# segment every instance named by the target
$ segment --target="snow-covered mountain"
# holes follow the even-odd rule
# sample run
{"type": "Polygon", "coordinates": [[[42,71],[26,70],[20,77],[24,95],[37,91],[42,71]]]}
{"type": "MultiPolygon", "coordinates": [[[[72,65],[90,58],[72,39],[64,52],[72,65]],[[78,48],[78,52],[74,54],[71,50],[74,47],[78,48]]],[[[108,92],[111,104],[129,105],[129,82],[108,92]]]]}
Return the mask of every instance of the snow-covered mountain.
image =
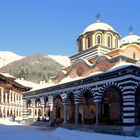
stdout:
{"type": "Polygon", "coordinates": [[[56,76],[59,71],[60,71],[63,66],[51,58],[46,56],[47,55],[41,54],[32,54],[34,55],[27,56],[22,59],[18,60],[6,65],[5,66],[0,68],[0,72],[7,73],[11,74],[12,75],[17,78],[23,78],[29,81],[36,82],[45,81],[43,80],[47,81],[52,77],[56,76]]]}
{"type": "Polygon", "coordinates": [[[70,64],[70,58],[69,60],[68,56],[64,56],[56,55],[47,55],[50,57],[54,60],[60,64],[64,66],[69,66],[70,64]]]}
{"type": "Polygon", "coordinates": [[[21,56],[20,56],[12,52],[8,51],[0,51],[0,68],[10,63],[21,59],[25,57],[21,56]]]}
{"type": "MultiPolygon", "coordinates": [[[[23,56],[21,56],[9,51],[0,51],[0,68],[7,65],[7,64],[11,63],[15,61],[17,61],[25,57],[23,56]]],[[[50,57],[51,58],[58,63],[65,67],[65,66],[69,66],[70,64],[70,58],[69,60],[68,56],[54,55],[46,55],[46,57],[50,57]]]]}
{"type": "Polygon", "coordinates": [[[17,78],[23,78],[29,81],[35,82],[38,83],[41,81],[49,81],[51,77],[55,77],[60,72],[62,68],[70,65],[70,60],[67,56],[63,56],[40,54],[35,54],[28,56],[23,57],[16,54],[15,53],[6,51],[4,52],[1,51],[0,54],[0,72],[7,73],[8,73],[17,78]]]}

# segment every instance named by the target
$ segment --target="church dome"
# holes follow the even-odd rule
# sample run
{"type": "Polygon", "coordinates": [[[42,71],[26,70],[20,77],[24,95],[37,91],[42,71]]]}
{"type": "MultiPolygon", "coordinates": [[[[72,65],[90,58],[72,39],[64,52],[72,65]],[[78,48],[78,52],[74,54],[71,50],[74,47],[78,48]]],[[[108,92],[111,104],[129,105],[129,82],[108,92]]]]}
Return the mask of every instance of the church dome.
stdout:
{"type": "Polygon", "coordinates": [[[95,23],[94,23],[85,28],[82,34],[86,34],[84,33],[98,30],[104,30],[109,31],[107,30],[115,32],[114,28],[111,26],[105,23],[101,22],[97,22],[95,23]]]}
{"type": "Polygon", "coordinates": [[[136,43],[140,43],[140,36],[132,34],[131,32],[129,35],[121,39],[121,45],[126,44],[136,43]]]}

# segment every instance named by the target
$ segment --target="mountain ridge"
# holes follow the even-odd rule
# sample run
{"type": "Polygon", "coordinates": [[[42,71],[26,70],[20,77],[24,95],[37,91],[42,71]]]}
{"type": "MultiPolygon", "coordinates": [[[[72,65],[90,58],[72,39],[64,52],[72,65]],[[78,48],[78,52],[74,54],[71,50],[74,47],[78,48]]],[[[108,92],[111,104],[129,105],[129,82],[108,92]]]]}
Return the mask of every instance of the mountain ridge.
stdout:
{"type": "MultiPolygon", "coordinates": [[[[64,61],[61,63],[58,62],[60,61],[61,61],[62,58],[63,60],[63,56],[59,56],[40,54],[35,54],[25,57],[23,57],[20,59],[12,62],[0,68],[0,72],[3,72],[8,73],[15,77],[16,78],[24,78],[26,80],[38,83],[43,80],[47,82],[48,80],[49,82],[50,78],[56,76],[64,66],[65,61],[64,61]],[[58,61],[58,57],[60,58],[59,61],[58,61]],[[57,58],[57,62],[56,60],[57,58]]],[[[65,66],[69,64],[70,63],[68,57],[64,56],[64,59],[65,57],[67,64],[66,62],[65,66]]]]}

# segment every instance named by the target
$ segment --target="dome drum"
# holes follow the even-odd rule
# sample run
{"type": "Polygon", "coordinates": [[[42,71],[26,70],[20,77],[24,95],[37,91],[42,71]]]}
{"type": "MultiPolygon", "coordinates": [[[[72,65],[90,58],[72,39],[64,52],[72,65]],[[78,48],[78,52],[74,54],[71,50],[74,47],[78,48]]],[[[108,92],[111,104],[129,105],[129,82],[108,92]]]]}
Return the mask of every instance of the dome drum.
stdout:
{"type": "Polygon", "coordinates": [[[119,32],[117,32],[109,25],[105,23],[97,22],[95,23],[94,23],[88,26],[78,38],[77,40],[78,48],[79,52],[80,52],[89,48],[97,45],[108,46],[110,48],[118,48],[119,41],[120,37],[118,33],[119,32]],[[111,37],[108,37],[109,36],[111,37]],[[116,43],[113,43],[114,42],[116,43]]]}

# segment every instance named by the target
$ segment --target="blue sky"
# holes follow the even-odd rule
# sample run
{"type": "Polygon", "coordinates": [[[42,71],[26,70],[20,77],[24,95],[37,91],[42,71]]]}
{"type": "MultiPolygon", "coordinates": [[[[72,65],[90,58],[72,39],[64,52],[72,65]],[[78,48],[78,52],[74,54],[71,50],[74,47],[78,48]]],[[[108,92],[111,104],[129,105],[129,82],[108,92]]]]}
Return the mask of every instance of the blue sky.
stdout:
{"type": "Polygon", "coordinates": [[[134,33],[140,35],[140,14],[139,10],[140,2],[139,0],[81,0],[0,0],[0,51],[12,51],[20,55],[29,55],[37,53],[53,54],[58,55],[71,55],[77,52],[76,40],[79,35],[84,29],[88,25],[96,21],[95,17],[97,13],[101,13],[101,21],[105,22],[113,26],[120,34],[123,37],[127,35],[129,26],[132,25],[134,28],[134,33]]]}

